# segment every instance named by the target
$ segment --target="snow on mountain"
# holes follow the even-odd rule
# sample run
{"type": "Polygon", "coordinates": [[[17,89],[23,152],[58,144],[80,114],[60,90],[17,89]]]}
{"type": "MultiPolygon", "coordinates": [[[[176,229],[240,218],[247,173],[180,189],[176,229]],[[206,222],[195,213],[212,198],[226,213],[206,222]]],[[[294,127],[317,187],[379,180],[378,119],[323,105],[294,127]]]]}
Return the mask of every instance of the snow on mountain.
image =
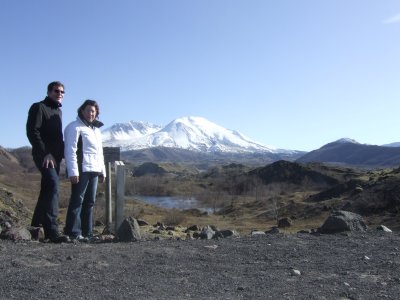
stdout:
{"type": "Polygon", "coordinates": [[[347,143],[360,144],[360,143],[353,139],[349,138],[342,138],[340,139],[335,141],[334,143],[347,143]]]}
{"type": "Polygon", "coordinates": [[[108,141],[110,143],[117,143],[121,141],[128,141],[150,134],[154,133],[163,128],[160,126],[145,122],[139,122],[131,121],[127,123],[117,123],[102,132],[103,138],[104,141],[108,141]]]}
{"type": "Polygon", "coordinates": [[[274,153],[291,152],[288,150],[282,150],[262,145],[248,138],[236,131],[230,130],[220,126],[201,117],[184,117],[174,120],[164,127],[142,122],[133,122],[116,124],[103,131],[103,145],[115,147],[120,146],[122,151],[142,149],[156,147],[166,147],[179,148],[207,152],[267,152],[274,153]]]}

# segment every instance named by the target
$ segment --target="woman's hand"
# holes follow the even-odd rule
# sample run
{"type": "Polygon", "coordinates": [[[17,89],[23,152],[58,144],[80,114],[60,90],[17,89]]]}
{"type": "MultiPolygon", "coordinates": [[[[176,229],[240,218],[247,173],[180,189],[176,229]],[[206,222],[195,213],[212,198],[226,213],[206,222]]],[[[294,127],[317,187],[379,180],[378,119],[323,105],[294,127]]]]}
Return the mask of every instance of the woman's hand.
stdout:
{"type": "Polygon", "coordinates": [[[71,184],[77,184],[79,181],[79,176],[73,176],[69,177],[71,184]]]}

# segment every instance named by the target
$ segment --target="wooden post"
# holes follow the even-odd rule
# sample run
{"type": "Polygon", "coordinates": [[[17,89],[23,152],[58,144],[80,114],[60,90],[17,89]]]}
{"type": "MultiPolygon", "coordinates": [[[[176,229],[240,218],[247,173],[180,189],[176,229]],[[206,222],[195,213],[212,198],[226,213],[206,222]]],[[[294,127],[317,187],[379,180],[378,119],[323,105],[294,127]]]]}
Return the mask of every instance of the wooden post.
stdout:
{"type": "Polygon", "coordinates": [[[123,220],[124,216],[124,203],[125,181],[125,166],[123,162],[121,161],[116,161],[115,163],[116,181],[115,214],[115,231],[118,232],[119,227],[121,224],[123,220]]]}
{"type": "Polygon", "coordinates": [[[112,221],[112,188],[111,181],[112,183],[111,176],[111,162],[107,162],[106,165],[106,186],[105,190],[106,200],[105,208],[106,214],[106,228],[110,228],[112,221]]]}
{"type": "Polygon", "coordinates": [[[113,219],[112,214],[112,178],[111,163],[116,161],[120,161],[120,148],[118,147],[104,147],[103,152],[106,170],[106,186],[105,193],[106,197],[105,210],[106,228],[111,229],[113,219]]]}

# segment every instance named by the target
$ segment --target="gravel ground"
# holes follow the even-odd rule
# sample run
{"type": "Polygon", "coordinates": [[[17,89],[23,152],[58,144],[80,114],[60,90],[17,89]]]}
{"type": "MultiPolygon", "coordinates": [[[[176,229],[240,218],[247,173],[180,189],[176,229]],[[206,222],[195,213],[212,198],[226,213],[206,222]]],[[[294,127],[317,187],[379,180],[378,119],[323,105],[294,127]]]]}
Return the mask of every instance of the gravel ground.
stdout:
{"type": "Polygon", "coordinates": [[[400,235],[396,233],[369,232],[354,234],[319,235],[301,234],[285,235],[279,234],[232,239],[183,241],[175,240],[145,241],[132,243],[74,244],[52,244],[36,242],[15,243],[8,241],[0,241],[0,299],[269,299],[400,299],[400,235]]]}

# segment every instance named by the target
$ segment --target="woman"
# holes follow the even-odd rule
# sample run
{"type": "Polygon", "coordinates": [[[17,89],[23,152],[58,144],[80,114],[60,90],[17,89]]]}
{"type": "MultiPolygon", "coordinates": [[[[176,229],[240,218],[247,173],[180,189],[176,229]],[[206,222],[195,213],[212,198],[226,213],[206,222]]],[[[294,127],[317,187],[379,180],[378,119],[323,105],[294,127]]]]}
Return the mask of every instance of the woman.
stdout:
{"type": "Polygon", "coordinates": [[[70,180],[72,189],[71,196],[66,219],[65,234],[74,240],[81,241],[87,241],[92,237],[93,223],[93,207],[95,202],[98,180],[102,183],[105,181],[105,169],[102,145],[102,136],[99,128],[104,124],[98,121],[99,111],[99,107],[96,101],[92,100],[87,100],[78,108],[78,117],[65,128],[64,137],[65,148],[64,152],[68,176],[70,180]]]}

